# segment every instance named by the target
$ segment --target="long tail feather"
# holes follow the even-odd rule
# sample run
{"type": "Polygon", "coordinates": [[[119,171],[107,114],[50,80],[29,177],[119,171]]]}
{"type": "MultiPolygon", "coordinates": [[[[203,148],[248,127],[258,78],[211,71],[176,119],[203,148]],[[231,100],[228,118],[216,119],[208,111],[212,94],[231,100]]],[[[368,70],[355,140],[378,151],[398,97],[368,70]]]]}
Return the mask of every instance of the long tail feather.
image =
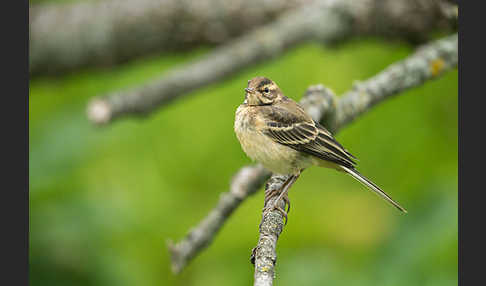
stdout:
{"type": "Polygon", "coordinates": [[[407,213],[407,211],[382,190],[376,185],[357,171],[358,170],[347,168],[348,167],[341,166],[341,168],[353,177],[360,182],[379,195],[394,206],[401,211],[405,213],[407,213]]]}

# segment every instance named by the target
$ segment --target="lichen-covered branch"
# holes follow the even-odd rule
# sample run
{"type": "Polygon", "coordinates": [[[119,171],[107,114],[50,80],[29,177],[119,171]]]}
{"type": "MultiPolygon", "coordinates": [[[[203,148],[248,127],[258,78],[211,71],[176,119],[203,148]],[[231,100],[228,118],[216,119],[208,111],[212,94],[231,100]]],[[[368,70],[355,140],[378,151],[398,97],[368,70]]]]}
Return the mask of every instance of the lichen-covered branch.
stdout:
{"type": "Polygon", "coordinates": [[[384,70],[371,78],[361,82],[356,82],[352,90],[344,94],[338,103],[335,114],[335,118],[327,123],[331,130],[336,130],[342,126],[347,124],[376,104],[388,97],[398,94],[403,91],[421,85],[428,80],[433,79],[441,75],[445,72],[457,66],[458,62],[458,35],[455,34],[421,47],[411,56],[388,67],[384,70]]]}
{"type": "Polygon", "coordinates": [[[130,115],[146,115],[160,107],[197,89],[225,78],[251,65],[280,56],[288,49],[305,41],[315,40],[325,43],[332,43],[356,35],[384,35],[388,37],[399,37],[417,41],[436,28],[447,26],[450,15],[444,12],[444,2],[433,0],[320,0],[283,14],[276,20],[236,39],[229,43],[214,50],[200,59],[174,69],[158,79],[141,87],[96,98],[89,103],[87,112],[89,119],[96,124],[107,123],[119,117],[130,115]]]}
{"type": "MultiPolygon", "coordinates": [[[[277,257],[276,250],[277,241],[284,227],[284,218],[282,213],[278,211],[273,211],[263,216],[259,229],[260,234],[257,246],[252,251],[252,261],[255,265],[254,280],[254,285],[272,285],[275,274],[274,269],[277,257]]],[[[274,205],[277,198],[277,196],[273,196],[267,200],[268,195],[273,191],[281,190],[284,184],[289,178],[289,176],[273,175],[267,182],[265,190],[266,205],[263,207],[274,205]]],[[[284,210],[285,204],[282,199],[277,205],[284,210]]]]}
{"type": "Polygon", "coordinates": [[[260,25],[270,22],[282,12],[314,0],[238,0],[229,1],[221,0],[102,0],[100,1],[78,1],[74,3],[33,5],[30,9],[30,74],[60,73],[88,66],[107,66],[147,54],[179,49],[185,49],[204,44],[220,44],[260,25]]]}
{"type": "MultiPolygon", "coordinates": [[[[310,86],[299,104],[316,120],[329,127],[336,132],[364,112],[376,104],[398,93],[422,84],[441,75],[445,72],[457,66],[458,51],[457,40],[457,34],[426,45],[405,59],[394,64],[370,79],[362,82],[339,98],[329,89],[321,85],[310,86]],[[364,89],[369,92],[359,92],[364,89]],[[389,84],[383,80],[388,79],[389,84]],[[381,87],[374,89],[369,87],[381,87]]],[[[179,243],[170,246],[171,255],[174,272],[180,272],[187,263],[208,245],[214,236],[231,214],[244,199],[258,190],[266,179],[270,176],[269,172],[260,166],[255,167],[244,167],[237,174],[232,182],[230,192],[223,194],[215,209],[179,243]],[[223,199],[226,195],[237,191],[237,199],[229,200],[223,199]]],[[[279,211],[272,211],[263,216],[260,229],[261,238],[254,252],[255,264],[255,281],[268,281],[268,276],[273,278],[276,242],[283,228],[283,218],[279,211]]],[[[278,189],[278,183],[286,179],[273,176],[266,185],[266,191],[278,189]]]]}
{"type": "MultiPolygon", "coordinates": [[[[423,47],[407,58],[390,66],[375,76],[361,83],[355,85],[352,91],[346,93],[338,100],[327,90],[322,87],[316,87],[308,91],[308,95],[301,102],[309,111],[309,106],[313,106],[312,116],[316,120],[321,121],[324,125],[329,126],[335,134],[339,129],[348,124],[355,118],[383,100],[413,87],[421,85],[428,80],[432,79],[457,66],[458,58],[458,38],[456,34],[423,47]],[[329,108],[321,108],[325,106],[329,108]]],[[[279,236],[283,229],[284,223],[282,214],[277,210],[269,212],[263,212],[263,217],[260,226],[260,234],[258,243],[253,252],[255,267],[254,286],[265,286],[273,284],[274,268],[276,261],[276,244],[279,236]]],[[[286,181],[289,177],[273,175],[266,185],[266,193],[272,190],[281,190],[282,183],[286,181]]]]}

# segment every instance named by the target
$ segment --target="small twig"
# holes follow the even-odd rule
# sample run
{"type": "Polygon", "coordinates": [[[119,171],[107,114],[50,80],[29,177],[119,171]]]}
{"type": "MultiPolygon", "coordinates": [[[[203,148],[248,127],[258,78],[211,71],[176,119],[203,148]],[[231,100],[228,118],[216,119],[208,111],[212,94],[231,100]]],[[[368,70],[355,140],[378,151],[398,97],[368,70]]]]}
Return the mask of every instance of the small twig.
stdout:
{"type": "Polygon", "coordinates": [[[319,0],[295,10],[287,12],[274,21],[242,36],[227,44],[215,49],[200,59],[174,69],[147,85],[124,92],[119,92],[96,98],[89,103],[87,111],[89,119],[95,124],[106,124],[117,118],[130,115],[146,115],[177,98],[182,97],[197,89],[228,77],[248,66],[277,57],[296,45],[308,41],[313,40],[328,44],[341,40],[350,38],[354,35],[383,35],[387,37],[416,38],[422,37],[448,20],[449,15],[442,12],[444,7],[435,0],[319,0]],[[419,3],[422,8],[418,10],[410,9],[410,2],[419,3]]]}
{"type": "MultiPolygon", "coordinates": [[[[317,121],[332,129],[334,133],[348,124],[358,116],[380,102],[403,91],[423,84],[427,81],[434,79],[457,66],[458,53],[457,34],[438,40],[419,49],[407,58],[392,65],[373,77],[356,85],[354,89],[346,93],[338,99],[331,90],[321,85],[310,86],[299,104],[317,121]]],[[[222,198],[214,210],[185,238],[174,246],[170,247],[172,257],[173,271],[178,272],[194,257],[207,246],[217,232],[235,209],[247,196],[256,192],[271,174],[259,165],[258,167],[244,167],[237,174],[232,184],[230,193],[237,190],[239,200],[235,200],[228,208],[232,211],[226,212],[220,211],[226,208],[222,198]],[[218,215],[214,215],[215,210],[218,215]]],[[[276,242],[283,228],[283,217],[274,212],[269,212],[262,219],[260,230],[262,237],[274,239],[275,243],[270,244],[261,239],[255,249],[259,249],[259,255],[255,257],[255,265],[264,265],[269,266],[268,261],[275,261],[274,257],[276,242]]],[[[267,185],[266,190],[275,190],[280,179],[273,176],[267,185]]],[[[271,268],[262,268],[268,273],[273,273],[274,264],[271,268]]]]}

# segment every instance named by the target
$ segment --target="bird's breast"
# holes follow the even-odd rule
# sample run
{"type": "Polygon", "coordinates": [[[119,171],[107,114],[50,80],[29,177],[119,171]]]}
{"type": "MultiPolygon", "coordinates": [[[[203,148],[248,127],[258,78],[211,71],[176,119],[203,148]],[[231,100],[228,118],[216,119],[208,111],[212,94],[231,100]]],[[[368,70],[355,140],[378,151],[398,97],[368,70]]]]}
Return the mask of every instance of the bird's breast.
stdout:
{"type": "Polygon", "coordinates": [[[274,173],[283,174],[295,174],[312,164],[310,158],[284,145],[277,143],[258,129],[258,119],[251,109],[240,106],[236,112],[234,129],[243,150],[250,158],[260,163],[266,168],[274,173]]]}

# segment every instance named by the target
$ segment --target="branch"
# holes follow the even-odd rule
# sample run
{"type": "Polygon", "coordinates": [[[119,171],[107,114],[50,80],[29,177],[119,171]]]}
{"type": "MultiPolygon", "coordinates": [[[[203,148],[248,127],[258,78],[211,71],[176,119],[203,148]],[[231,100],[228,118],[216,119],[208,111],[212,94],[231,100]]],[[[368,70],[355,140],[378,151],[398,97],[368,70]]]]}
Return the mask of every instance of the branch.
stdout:
{"type": "MultiPolygon", "coordinates": [[[[284,218],[281,212],[277,211],[273,211],[263,216],[259,228],[260,234],[257,246],[252,251],[252,257],[251,259],[255,266],[254,279],[254,285],[272,285],[275,274],[274,267],[277,259],[276,248],[277,241],[284,227],[284,218]]],[[[289,176],[273,175],[268,181],[265,188],[265,210],[266,205],[274,205],[278,197],[279,196],[273,196],[267,200],[268,195],[273,191],[282,189],[283,185],[289,178],[289,176]]],[[[284,200],[278,201],[278,205],[281,209],[285,208],[284,200]]]]}
{"type": "MultiPolygon", "coordinates": [[[[338,99],[331,90],[321,85],[310,86],[300,103],[313,119],[333,128],[330,128],[335,132],[378,103],[398,93],[422,84],[439,76],[457,66],[458,53],[457,34],[434,42],[419,49],[413,54],[407,58],[390,66],[386,69],[368,80],[361,83],[338,99]]],[[[271,174],[263,168],[258,166],[256,167],[244,167],[235,175],[230,192],[224,194],[213,211],[180,242],[169,247],[172,260],[172,270],[176,273],[180,272],[188,262],[207,246],[234,210],[250,195],[256,192],[271,174]],[[237,193],[237,199],[229,200],[222,199],[232,193],[237,193]]],[[[254,253],[255,263],[255,281],[260,281],[264,278],[273,277],[275,261],[275,249],[277,240],[283,228],[283,219],[278,211],[268,213],[262,220],[260,229],[261,235],[254,253]]],[[[285,179],[274,176],[267,182],[266,191],[278,189],[278,183],[285,179]]]]}
{"type": "Polygon", "coordinates": [[[415,53],[403,60],[391,65],[381,72],[365,81],[355,83],[352,90],[344,94],[339,101],[334,114],[334,118],[328,118],[325,123],[329,127],[331,131],[336,131],[343,126],[348,124],[357,117],[378,103],[389,97],[393,96],[411,88],[419,86],[429,80],[434,79],[440,76],[445,72],[457,67],[458,61],[458,34],[452,35],[432,42],[417,49],[415,53]]]}
{"type": "Polygon", "coordinates": [[[30,66],[31,74],[60,73],[88,66],[107,66],[144,55],[164,51],[191,48],[198,45],[223,43],[256,27],[269,22],[282,12],[314,0],[274,0],[270,1],[254,0],[235,0],[231,1],[213,0],[184,1],[176,0],[102,0],[104,1],[61,4],[34,5],[30,9],[30,66]]]}
{"type": "Polygon", "coordinates": [[[307,41],[316,40],[328,44],[356,35],[383,35],[417,40],[438,27],[444,27],[449,21],[450,15],[444,12],[443,2],[432,0],[320,0],[314,3],[286,13],[273,22],[257,29],[229,43],[214,50],[203,58],[174,69],[162,77],[146,85],[129,91],[116,93],[94,99],[89,103],[87,112],[89,119],[96,124],[105,124],[119,117],[130,115],[146,115],[176,99],[185,96],[190,92],[230,76],[251,65],[277,57],[296,45],[307,41]],[[413,8],[420,4],[420,9],[413,8]]]}
{"type": "Polygon", "coordinates": [[[260,165],[244,167],[235,175],[230,186],[230,192],[222,193],[216,207],[209,213],[207,217],[203,220],[182,240],[174,245],[172,241],[168,241],[168,247],[171,255],[172,269],[173,273],[178,273],[185,267],[187,263],[210,244],[212,240],[226,220],[239,205],[249,196],[255,193],[270,176],[272,174],[260,165]]]}
{"type": "MultiPolygon", "coordinates": [[[[326,98],[333,98],[336,103],[335,110],[317,109],[313,115],[315,120],[318,119],[328,126],[332,126],[334,133],[376,104],[400,92],[423,84],[428,80],[432,79],[457,66],[458,58],[458,38],[456,34],[423,47],[406,59],[390,66],[375,76],[355,86],[352,91],[346,93],[338,100],[326,91],[327,96],[323,97],[321,93],[316,90],[303,99],[303,104],[318,106],[319,96],[325,106],[332,107],[328,99],[323,101],[326,98]]],[[[260,235],[258,243],[253,252],[255,265],[254,286],[273,285],[274,269],[276,261],[276,246],[278,238],[282,231],[284,226],[282,214],[277,209],[267,213],[263,212],[263,217],[260,226],[260,235]]],[[[266,186],[266,194],[272,190],[281,190],[282,184],[289,178],[285,176],[274,176],[270,178],[266,186]]]]}

